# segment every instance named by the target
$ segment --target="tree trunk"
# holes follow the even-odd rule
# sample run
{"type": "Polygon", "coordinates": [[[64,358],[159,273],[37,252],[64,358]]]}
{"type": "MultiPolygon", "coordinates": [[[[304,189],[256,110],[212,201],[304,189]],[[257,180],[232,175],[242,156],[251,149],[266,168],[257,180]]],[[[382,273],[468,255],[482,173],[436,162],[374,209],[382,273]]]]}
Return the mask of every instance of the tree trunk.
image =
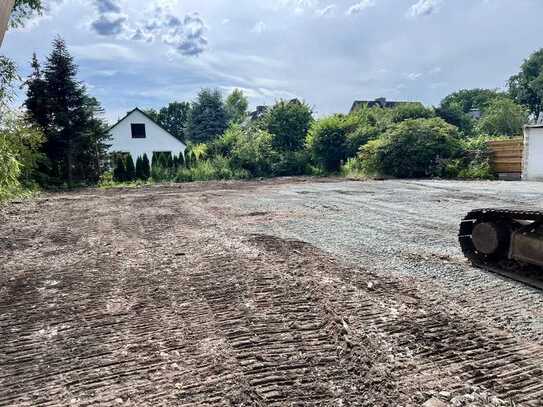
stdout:
{"type": "Polygon", "coordinates": [[[15,1],[16,0],[3,0],[0,4],[0,47],[2,44],[3,38],[8,26],[9,21],[10,17],[15,1]]]}

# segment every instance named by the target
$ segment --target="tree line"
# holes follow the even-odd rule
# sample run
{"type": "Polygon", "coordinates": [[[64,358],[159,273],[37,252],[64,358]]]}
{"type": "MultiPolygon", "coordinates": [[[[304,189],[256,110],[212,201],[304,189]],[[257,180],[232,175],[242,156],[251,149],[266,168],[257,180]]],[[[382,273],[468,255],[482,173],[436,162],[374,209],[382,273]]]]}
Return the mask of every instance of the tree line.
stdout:
{"type": "Polygon", "coordinates": [[[333,173],[368,176],[489,178],[494,176],[490,164],[489,140],[521,135],[523,125],[538,112],[535,108],[521,104],[512,92],[484,89],[459,90],[445,97],[438,107],[426,107],[419,103],[401,104],[392,109],[363,106],[348,114],[339,114],[315,119],[311,106],[296,99],[289,101],[280,100],[266,110],[264,114],[255,118],[249,117],[246,110],[247,102],[241,91],[237,93],[233,104],[231,94],[224,102],[219,91],[202,90],[193,103],[173,103],[157,112],[151,112],[163,126],[174,121],[170,115],[176,116],[175,108],[182,105],[184,121],[175,122],[179,133],[189,144],[188,155],[195,149],[201,152],[190,165],[186,163],[159,181],[180,181],[299,175],[323,175],[333,173]],[[234,115],[223,114],[233,110],[231,106],[240,106],[234,115]],[[480,118],[473,115],[474,111],[480,112],[480,118]]]}
{"type": "Polygon", "coordinates": [[[248,99],[241,90],[235,90],[225,97],[217,89],[201,89],[194,101],[175,101],[159,109],[151,109],[146,112],[173,135],[189,145],[185,156],[160,158],[140,157],[134,162],[125,157],[110,157],[108,153],[108,125],[103,118],[103,108],[77,78],[77,66],[62,38],[56,38],[48,58],[41,62],[33,55],[30,63],[31,73],[23,82],[26,94],[22,110],[10,108],[19,78],[15,65],[7,58],[0,56],[0,195],[4,197],[37,186],[51,188],[92,185],[108,179],[112,182],[153,181],[183,181],[339,173],[370,176],[491,178],[487,140],[520,135],[524,124],[538,117],[543,109],[543,50],[535,52],[522,65],[519,73],[509,79],[507,90],[477,89],[460,90],[445,97],[437,107],[427,107],[416,103],[400,105],[393,109],[363,106],[354,112],[317,118],[311,106],[300,100],[280,100],[257,115],[248,114],[248,99]],[[473,116],[474,109],[481,112],[480,119],[473,116]]]}

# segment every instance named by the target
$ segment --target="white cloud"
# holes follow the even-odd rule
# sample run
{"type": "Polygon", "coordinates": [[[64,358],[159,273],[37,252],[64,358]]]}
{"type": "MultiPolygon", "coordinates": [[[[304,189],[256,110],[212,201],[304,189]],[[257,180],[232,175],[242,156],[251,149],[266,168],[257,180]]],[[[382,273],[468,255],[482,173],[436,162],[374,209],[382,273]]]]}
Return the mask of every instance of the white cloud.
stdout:
{"type": "Polygon", "coordinates": [[[318,0],[276,0],[276,2],[280,7],[284,7],[291,8],[289,7],[300,8],[310,8],[314,7],[318,4],[318,0]]]}
{"type": "Polygon", "coordinates": [[[95,43],[97,44],[79,45],[74,45],[70,46],[70,51],[78,58],[96,61],[112,61],[114,62],[119,60],[132,61],[139,61],[141,57],[133,50],[124,46],[110,43],[95,43]]]}
{"type": "Polygon", "coordinates": [[[267,28],[266,24],[262,21],[258,21],[252,29],[252,33],[253,32],[260,34],[264,32],[267,28]]]}
{"type": "Polygon", "coordinates": [[[350,6],[346,13],[348,15],[354,15],[359,14],[363,11],[376,5],[375,0],[361,0],[360,2],[350,6]]]}
{"type": "Polygon", "coordinates": [[[34,15],[26,24],[21,27],[17,28],[18,31],[23,32],[30,32],[36,28],[45,21],[50,20],[57,16],[62,10],[62,6],[64,6],[65,2],[64,0],[50,0],[43,2],[43,11],[41,15],[34,15]]]}
{"type": "Polygon", "coordinates": [[[413,81],[418,79],[422,77],[422,73],[410,73],[405,76],[408,78],[408,79],[413,81]]]}
{"type": "Polygon", "coordinates": [[[438,11],[439,7],[443,0],[418,0],[418,2],[412,5],[408,11],[407,16],[413,18],[421,16],[425,16],[430,15],[438,11]]]}
{"type": "Polygon", "coordinates": [[[321,9],[317,9],[315,12],[320,17],[332,15],[337,7],[335,4],[331,4],[321,9]]]}
{"type": "Polygon", "coordinates": [[[448,93],[464,87],[501,87],[528,54],[538,47],[537,16],[543,14],[543,1],[531,1],[529,7],[507,7],[510,1],[457,0],[463,7],[452,8],[454,1],[384,0],[308,0],[220,1],[185,0],[64,0],[60,5],[54,0],[47,0],[50,4],[47,19],[34,29],[10,32],[2,47],[3,52],[18,63],[24,76],[28,71],[28,61],[35,50],[42,59],[50,49],[50,42],[58,34],[63,36],[81,69],[81,80],[96,86],[95,90],[109,115],[136,105],[158,108],[175,99],[191,100],[201,87],[245,88],[251,96],[251,104],[272,103],[277,98],[295,94],[315,105],[321,113],[346,112],[355,99],[373,99],[380,96],[402,100],[421,100],[428,104],[437,104],[448,93]],[[122,33],[106,36],[90,32],[90,21],[99,21],[100,13],[111,18],[98,27],[105,33],[122,28],[122,33]],[[186,13],[200,12],[202,21],[183,22],[186,13]],[[429,18],[407,18],[408,9],[413,17],[431,14],[429,18]],[[196,53],[200,58],[189,58],[182,52],[196,53]],[[466,18],[476,20],[479,24],[466,24],[466,18]],[[519,47],[504,47],[503,43],[516,43],[519,47]],[[180,49],[174,44],[182,44],[185,39],[191,40],[180,49]],[[425,44],[413,53],[413,44],[425,44]],[[295,9],[303,10],[303,15],[296,17],[295,9]],[[484,53],[484,61],[472,57],[484,53]],[[199,38],[208,38],[208,47],[199,38]],[[148,97],[142,97],[138,92],[147,92],[148,97]],[[323,48],[328,56],[322,59],[323,48]],[[180,22],[165,16],[175,16],[180,22]],[[514,21],[526,21],[520,26],[514,21]]]}
{"type": "Polygon", "coordinates": [[[171,12],[171,8],[167,6],[161,7],[156,5],[144,12],[143,18],[130,18],[123,12],[120,0],[94,0],[96,11],[96,18],[91,23],[91,29],[100,36],[149,42],[160,42],[169,46],[174,50],[185,56],[200,56],[207,48],[208,42],[206,36],[207,26],[203,19],[198,13],[186,14],[183,18],[179,18],[171,12]]]}

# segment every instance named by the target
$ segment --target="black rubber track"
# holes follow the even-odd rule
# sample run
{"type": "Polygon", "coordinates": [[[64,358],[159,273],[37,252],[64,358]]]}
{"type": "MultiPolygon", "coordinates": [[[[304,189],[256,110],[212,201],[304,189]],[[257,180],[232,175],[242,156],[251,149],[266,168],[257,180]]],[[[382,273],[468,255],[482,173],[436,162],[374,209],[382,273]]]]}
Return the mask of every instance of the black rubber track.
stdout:
{"type": "Polygon", "coordinates": [[[461,221],[459,232],[459,240],[462,251],[465,257],[476,267],[486,270],[539,289],[543,291],[543,270],[535,266],[527,266],[511,260],[505,260],[493,261],[485,256],[477,252],[472,240],[472,233],[474,225],[479,221],[519,220],[530,221],[538,221],[543,219],[543,211],[515,209],[479,209],[469,212],[465,218],[461,221]]]}

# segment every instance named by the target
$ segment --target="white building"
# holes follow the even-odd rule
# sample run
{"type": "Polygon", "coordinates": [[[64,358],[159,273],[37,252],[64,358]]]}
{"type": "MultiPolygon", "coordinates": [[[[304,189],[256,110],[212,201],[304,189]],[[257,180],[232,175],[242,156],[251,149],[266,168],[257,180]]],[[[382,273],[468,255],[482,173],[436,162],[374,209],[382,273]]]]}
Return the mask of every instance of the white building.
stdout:
{"type": "Polygon", "coordinates": [[[523,175],[523,180],[532,181],[543,181],[543,127],[542,123],[537,125],[533,125],[525,126],[524,130],[523,175]]]}
{"type": "Polygon", "coordinates": [[[151,162],[154,152],[169,152],[173,155],[177,156],[185,153],[186,145],[163,128],[140,109],[137,108],[127,113],[127,115],[114,125],[109,131],[111,138],[109,142],[112,146],[108,149],[110,153],[130,153],[134,162],[140,157],[146,154],[151,162]]]}

